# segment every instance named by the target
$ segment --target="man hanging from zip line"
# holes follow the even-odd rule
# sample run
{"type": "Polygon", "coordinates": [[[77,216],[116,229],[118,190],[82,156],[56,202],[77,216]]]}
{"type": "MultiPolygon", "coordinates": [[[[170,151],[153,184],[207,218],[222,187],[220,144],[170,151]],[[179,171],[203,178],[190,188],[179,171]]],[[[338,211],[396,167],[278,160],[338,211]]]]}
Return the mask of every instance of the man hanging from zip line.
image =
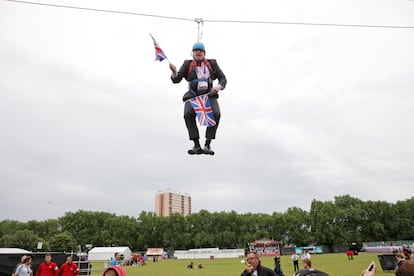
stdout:
{"type": "Polygon", "coordinates": [[[192,48],[192,52],[193,60],[185,60],[178,72],[176,66],[170,63],[169,67],[172,72],[171,79],[173,83],[179,83],[183,78],[189,82],[189,90],[184,94],[183,99],[185,103],[184,110],[184,119],[189,135],[189,139],[193,141],[194,145],[192,149],[188,150],[188,154],[192,155],[197,154],[207,154],[214,155],[214,152],[211,148],[211,140],[215,138],[217,129],[220,119],[220,108],[217,100],[219,91],[225,88],[227,81],[225,76],[215,59],[205,59],[205,53],[206,53],[204,44],[200,42],[196,42],[192,48]],[[208,124],[206,131],[204,148],[201,148],[198,128],[196,122],[196,113],[190,100],[199,95],[208,95],[212,111],[214,118],[211,124],[208,124]],[[218,79],[218,83],[214,85],[213,81],[218,79]]]}

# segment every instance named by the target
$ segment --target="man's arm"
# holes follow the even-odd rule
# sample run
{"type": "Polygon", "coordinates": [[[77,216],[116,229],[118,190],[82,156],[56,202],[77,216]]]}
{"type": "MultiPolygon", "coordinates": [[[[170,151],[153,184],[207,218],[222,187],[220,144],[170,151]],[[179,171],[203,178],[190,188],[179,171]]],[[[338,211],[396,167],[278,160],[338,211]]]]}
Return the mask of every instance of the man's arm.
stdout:
{"type": "Polygon", "coordinates": [[[80,270],[78,266],[75,264],[74,264],[73,268],[74,266],[74,273],[75,275],[79,275],[80,274],[80,270]]]}
{"type": "Polygon", "coordinates": [[[179,71],[177,71],[175,65],[174,65],[170,63],[170,69],[172,72],[171,79],[173,83],[179,83],[182,79],[186,77],[187,72],[191,61],[189,60],[185,60],[179,71]]]}
{"type": "Polygon", "coordinates": [[[59,271],[59,266],[55,263],[54,271],[54,275],[57,276],[59,275],[60,269],[59,271]]]}
{"type": "Polygon", "coordinates": [[[213,69],[214,77],[218,79],[219,83],[217,84],[220,85],[220,90],[223,90],[225,87],[227,82],[225,74],[223,72],[219,66],[216,60],[214,59],[210,59],[212,60],[209,60],[213,69]]]}
{"type": "Polygon", "coordinates": [[[23,264],[20,264],[16,265],[16,266],[12,274],[12,276],[17,276],[20,272],[20,271],[24,265],[23,264]]]}

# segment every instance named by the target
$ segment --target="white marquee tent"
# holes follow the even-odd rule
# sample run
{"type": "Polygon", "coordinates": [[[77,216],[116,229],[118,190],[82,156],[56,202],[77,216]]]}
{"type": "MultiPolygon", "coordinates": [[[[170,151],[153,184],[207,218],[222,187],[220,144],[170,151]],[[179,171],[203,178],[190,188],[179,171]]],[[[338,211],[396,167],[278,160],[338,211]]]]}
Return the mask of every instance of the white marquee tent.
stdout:
{"type": "Polygon", "coordinates": [[[209,248],[198,248],[200,249],[178,250],[174,251],[174,256],[178,259],[202,259],[211,258],[209,259],[216,258],[243,258],[245,254],[244,249],[229,249],[209,248]]]}
{"type": "Polygon", "coordinates": [[[106,261],[111,260],[114,256],[114,252],[118,252],[123,255],[125,260],[130,260],[131,258],[132,253],[130,248],[128,247],[93,247],[88,253],[88,260],[91,261],[106,261]]]}
{"type": "Polygon", "coordinates": [[[32,252],[22,249],[18,248],[0,248],[0,254],[23,254],[21,255],[26,254],[31,254],[32,252]]]}

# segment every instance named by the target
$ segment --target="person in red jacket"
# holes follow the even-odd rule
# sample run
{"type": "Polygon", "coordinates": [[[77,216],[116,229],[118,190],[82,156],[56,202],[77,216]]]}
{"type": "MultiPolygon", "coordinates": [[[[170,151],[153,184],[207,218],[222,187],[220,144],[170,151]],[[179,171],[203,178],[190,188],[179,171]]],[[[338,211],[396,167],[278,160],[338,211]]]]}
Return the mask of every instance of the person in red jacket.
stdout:
{"type": "Polygon", "coordinates": [[[36,276],[57,276],[58,274],[59,268],[56,263],[55,263],[51,261],[52,259],[51,254],[47,253],[45,256],[45,261],[41,263],[38,267],[36,274],[36,276]]]}
{"type": "Polygon", "coordinates": [[[61,266],[59,270],[58,275],[63,276],[72,276],[79,275],[80,273],[78,266],[75,263],[74,264],[71,256],[68,256],[65,263],[61,266]]]}

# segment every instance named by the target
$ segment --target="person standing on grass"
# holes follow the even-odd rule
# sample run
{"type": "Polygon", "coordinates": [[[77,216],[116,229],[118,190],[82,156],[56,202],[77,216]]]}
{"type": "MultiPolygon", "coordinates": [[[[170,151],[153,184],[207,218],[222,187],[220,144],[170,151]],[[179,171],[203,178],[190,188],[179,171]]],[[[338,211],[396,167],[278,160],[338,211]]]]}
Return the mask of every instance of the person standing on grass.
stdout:
{"type": "Polygon", "coordinates": [[[304,253],[302,255],[302,260],[307,259],[311,259],[311,256],[307,250],[304,250],[304,253]]]}
{"type": "Polygon", "coordinates": [[[73,264],[73,260],[71,256],[68,256],[65,263],[62,265],[58,273],[59,276],[75,276],[80,274],[80,271],[78,267],[74,262],[73,264]]]}
{"type": "Polygon", "coordinates": [[[110,266],[114,266],[118,265],[119,260],[120,262],[121,254],[119,252],[115,252],[114,255],[114,259],[113,257],[110,263],[110,266]]]}
{"type": "Polygon", "coordinates": [[[276,256],[274,259],[275,264],[274,271],[277,276],[284,276],[284,274],[281,267],[281,261],[280,256],[276,256]]]}
{"type": "Polygon", "coordinates": [[[21,266],[25,264],[25,261],[27,257],[28,256],[24,255],[21,258],[20,263],[17,264],[13,270],[12,275],[12,276],[16,276],[16,270],[21,266]]]}
{"type": "Polygon", "coordinates": [[[299,256],[297,252],[296,252],[291,256],[291,260],[293,261],[294,270],[295,272],[299,271],[299,256]]]}
{"type": "Polygon", "coordinates": [[[24,263],[23,263],[17,267],[15,272],[14,273],[15,276],[33,276],[33,272],[31,268],[32,259],[30,256],[26,256],[24,259],[24,263]]]}
{"type": "Polygon", "coordinates": [[[46,255],[45,253],[45,261],[40,264],[37,270],[35,275],[38,276],[57,276],[59,269],[58,265],[54,262],[53,263],[51,254],[47,253],[46,255]]]}

